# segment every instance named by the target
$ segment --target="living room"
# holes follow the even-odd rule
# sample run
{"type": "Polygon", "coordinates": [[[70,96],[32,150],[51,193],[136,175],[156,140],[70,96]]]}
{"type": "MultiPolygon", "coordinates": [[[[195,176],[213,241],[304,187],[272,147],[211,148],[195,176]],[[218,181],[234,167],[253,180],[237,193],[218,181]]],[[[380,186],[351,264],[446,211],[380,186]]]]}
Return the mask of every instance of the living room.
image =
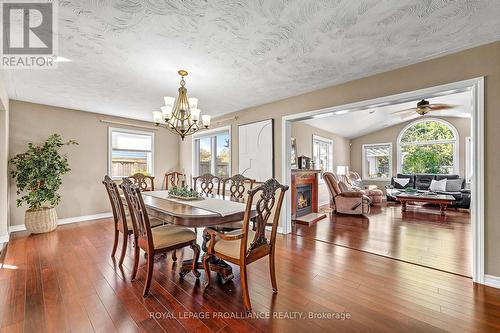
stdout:
{"type": "Polygon", "coordinates": [[[292,185],[295,178],[300,176],[299,184],[304,184],[304,175],[318,173],[316,194],[307,192],[305,201],[302,190],[296,197],[292,189],[292,199],[303,209],[292,212],[295,234],[396,259],[471,277],[471,250],[470,213],[472,168],[471,151],[471,120],[473,105],[473,98],[471,88],[438,91],[427,95],[427,99],[402,101],[396,98],[392,101],[365,106],[358,109],[328,111],[305,120],[291,122],[292,185]],[[334,173],[342,192],[362,192],[369,203],[363,208],[354,201],[352,205],[339,209],[339,193],[332,194],[323,176],[324,171],[334,173]],[[303,208],[314,205],[318,206],[308,210],[303,208]],[[408,202],[401,196],[411,196],[408,202]],[[310,200],[315,194],[318,202],[310,200]]]}

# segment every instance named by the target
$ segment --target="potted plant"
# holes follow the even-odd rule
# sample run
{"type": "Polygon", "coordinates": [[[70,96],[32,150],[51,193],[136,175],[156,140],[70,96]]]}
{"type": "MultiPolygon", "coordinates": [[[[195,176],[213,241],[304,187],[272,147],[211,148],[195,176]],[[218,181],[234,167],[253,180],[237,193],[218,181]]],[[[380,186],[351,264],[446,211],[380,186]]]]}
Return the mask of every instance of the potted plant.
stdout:
{"type": "Polygon", "coordinates": [[[59,134],[53,134],[41,145],[36,145],[29,143],[26,152],[14,156],[9,162],[12,166],[11,175],[16,182],[17,190],[16,192],[19,197],[16,201],[18,207],[22,206],[23,202],[27,204],[29,208],[25,213],[25,221],[26,229],[32,233],[41,233],[53,231],[57,226],[57,216],[55,208],[61,200],[61,196],[57,193],[62,183],[62,176],[70,171],[67,156],[59,152],[63,146],[79,144],[75,141],[71,140],[64,142],[59,134]]]}

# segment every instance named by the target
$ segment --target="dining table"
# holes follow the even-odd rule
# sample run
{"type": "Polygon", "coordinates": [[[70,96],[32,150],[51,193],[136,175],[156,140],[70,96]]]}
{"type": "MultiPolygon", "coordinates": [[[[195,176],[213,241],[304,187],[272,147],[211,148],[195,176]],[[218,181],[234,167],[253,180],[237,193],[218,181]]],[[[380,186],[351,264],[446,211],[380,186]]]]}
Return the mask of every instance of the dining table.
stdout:
{"type": "MultiPolygon", "coordinates": [[[[210,239],[207,229],[213,227],[223,228],[225,224],[234,222],[243,221],[246,208],[246,204],[242,200],[229,196],[213,194],[204,195],[195,200],[185,200],[171,197],[166,189],[159,191],[145,191],[141,193],[149,216],[154,217],[169,223],[186,227],[203,229],[203,234],[202,251],[207,252],[207,244],[210,239]]],[[[210,270],[218,273],[222,283],[226,283],[234,277],[231,266],[221,259],[214,257],[209,263],[210,270]]],[[[183,261],[180,274],[184,277],[192,268],[192,259],[183,261]]],[[[256,213],[255,207],[252,207],[250,217],[254,217],[256,213]]],[[[198,269],[203,269],[202,261],[197,263],[198,269]]]]}

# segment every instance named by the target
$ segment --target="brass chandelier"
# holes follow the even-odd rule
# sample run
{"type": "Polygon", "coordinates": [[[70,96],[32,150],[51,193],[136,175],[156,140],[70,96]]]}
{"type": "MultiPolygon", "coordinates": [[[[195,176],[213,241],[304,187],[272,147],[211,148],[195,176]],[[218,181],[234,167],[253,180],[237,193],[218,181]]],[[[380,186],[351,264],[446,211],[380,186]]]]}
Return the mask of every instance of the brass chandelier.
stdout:
{"type": "Polygon", "coordinates": [[[184,70],[179,70],[178,73],[181,77],[180,86],[177,99],[169,96],[164,97],[165,105],[161,107],[161,111],[154,111],[153,116],[156,126],[161,126],[180,136],[183,141],[186,136],[193,134],[198,131],[201,127],[205,128],[209,128],[211,119],[210,115],[201,115],[201,111],[198,107],[198,98],[188,98],[184,77],[188,75],[188,72],[184,70]]]}

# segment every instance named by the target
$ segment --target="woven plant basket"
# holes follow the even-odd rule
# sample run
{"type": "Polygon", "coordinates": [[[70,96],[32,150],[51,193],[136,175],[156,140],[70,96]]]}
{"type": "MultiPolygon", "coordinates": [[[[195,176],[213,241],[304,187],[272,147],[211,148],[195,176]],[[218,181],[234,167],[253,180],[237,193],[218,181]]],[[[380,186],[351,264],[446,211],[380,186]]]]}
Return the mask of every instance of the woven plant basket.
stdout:
{"type": "Polygon", "coordinates": [[[52,231],[57,228],[57,214],[55,208],[45,207],[35,210],[28,209],[25,213],[25,222],[26,230],[32,233],[36,234],[40,233],[44,233],[52,231]]]}

